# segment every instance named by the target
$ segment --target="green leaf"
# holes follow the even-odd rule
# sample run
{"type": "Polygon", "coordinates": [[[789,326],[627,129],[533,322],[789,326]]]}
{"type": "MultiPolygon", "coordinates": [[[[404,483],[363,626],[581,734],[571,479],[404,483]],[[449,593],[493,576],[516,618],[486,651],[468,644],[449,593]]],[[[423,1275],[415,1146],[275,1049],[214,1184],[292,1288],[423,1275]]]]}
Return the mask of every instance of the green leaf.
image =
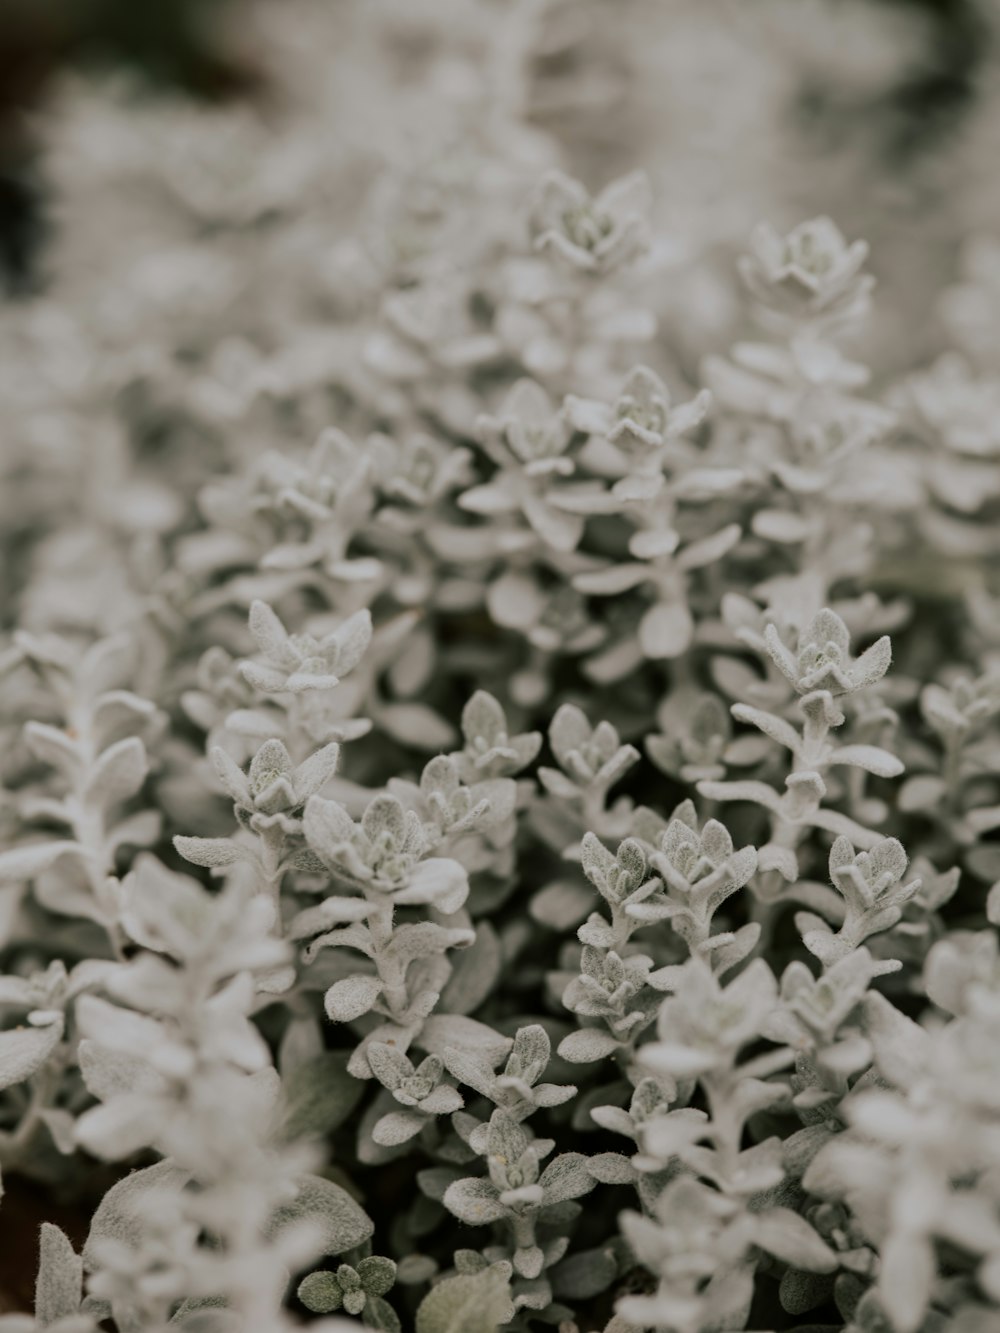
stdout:
{"type": "Polygon", "coordinates": [[[378,1333],[401,1333],[401,1323],[393,1307],[383,1298],[377,1295],[368,1295],[362,1317],[364,1326],[378,1331],[378,1333]]]}
{"type": "Polygon", "coordinates": [[[332,1271],[320,1270],[309,1274],[300,1282],[297,1292],[298,1298],[310,1312],[321,1314],[331,1313],[341,1308],[343,1298],[340,1285],[332,1271]]]}
{"type": "Polygon", "coordinates": [[[545,1191],[545,1201],[546,1205],[580,1197],[594,1188],[597,1182],[587,1169],[587,1158],[582,1154],[570,1152],[556,1157],[546,1168],[540,1178],[539,1183],[545,1191]]]}
{"type": "Polygon", "coordinates": [[[618,1266],[613,1252],[610,1248],[582,1251],[561,1262],[552,1270],[551,1277],[553,1291],[556,1296],[570,1298],[575,1300],[590,1299],[608,1288],[618,1275],[618,1266]]]}
{"type": "Polygon", "coordinates": [[[86,800],[106,807],[124,800],[135,794],[143,784],[148,770],[148,762],[143,742],[137,737],[129,736],[111,745],[100,756],[87,783],[86,800]]]}
{"type": "Polygon", "coordinates": [[[42,1025],[16,1028],[0,1033],[0,1090],[25,1081],[41,1068],[58,1045],[63,1031],[63,1020],[61,1014],[52,1022],[42,1025]]]}
{"type": "Polygon", "coordinates": [[[497,1333],[498,1328],[514,1316],[508,1279],[495,1269],[489,1268],[479,1273],[446,1278],[434,1287],[423,1300],[417,1311],[415,1333],[497,1333]]]}
{"type": "Polygon", "coordinates": [[[333,1131],[349,1117],[363,1095],[365,1083],[347,1072],[348,1051],[326,1051],[294,1067],[282,1083],[286,1109],[282,1125],[282,1136],[289,1140],[324,1136],[333,1131]]]}
{"type": "Polygon", "coordinates": [[[502,966],[502,952],[498,934],[488,922],[480,921],[476,926],[475,939],[472,944],[451,956],[452,973],[441,994],[441,1009],[448,1013],[464,1015],[474,1012],[496,986],[502,966]]]}

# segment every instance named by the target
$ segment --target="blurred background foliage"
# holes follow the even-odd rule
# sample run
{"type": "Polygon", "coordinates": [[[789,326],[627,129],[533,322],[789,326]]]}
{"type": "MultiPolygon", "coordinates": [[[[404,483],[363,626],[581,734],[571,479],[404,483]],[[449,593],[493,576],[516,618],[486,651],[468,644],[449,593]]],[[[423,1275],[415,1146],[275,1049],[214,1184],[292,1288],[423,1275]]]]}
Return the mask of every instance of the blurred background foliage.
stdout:
{"type": "MultiPolygon", "coordinates": [[[[1000,16],[997,0],[537,0],[546,15],[533,67],[533,118],[561,144],[569,167],[592,185],[642,165],[652,175],[662,225],[683,254],[721,249],[723,261],[762,216],[784,226],[825,210],[850,234],[867,236],[893,318],[915,330],[897,364],[934,350],[932,334],[921,347],[919,331],[931,293],[953,272],[962,237],[996,229],[997,197],[992,181],[999,129],[995,38],[1000,16]]],[[[208,102],[248,102],[259,107],[276,95],[267,32],[278,19],[308,24],[311,12],[288,0],[4,0],[0,5],[0,269],[6,289],[15,295],[43,284],[45,241],[51,225],[35,133],[51,94],[69,74],[98,72],[208,102]]],[[[334,79],[349,59],[360,27],[397,46],[400,82],[421,78],[423,45],[441,42],[450,5],[386,0],[327,0],[321,29],[334,79]]],[[[479,8],[514,11],[514,0],[469,0],[469,12],[479,8]]],[[[677,299],[691,304],[692,292],[679,282],[677,299]]]]}
{"type": "Polygon", "coordinates": [[[130,71],[155,86],[178,88],[197,97],[215,100],[254,95],[260,76],[244,53],[237,54],[230,35],[239,0],[4,0],[0,5],[0,259],[8,285],[16,290],[32,282],[34,259],[43,235],[44,202],[35,166],[35,138],[32,132],[33,114],[43,107],[51,84],[67,69],[130,71]]]}

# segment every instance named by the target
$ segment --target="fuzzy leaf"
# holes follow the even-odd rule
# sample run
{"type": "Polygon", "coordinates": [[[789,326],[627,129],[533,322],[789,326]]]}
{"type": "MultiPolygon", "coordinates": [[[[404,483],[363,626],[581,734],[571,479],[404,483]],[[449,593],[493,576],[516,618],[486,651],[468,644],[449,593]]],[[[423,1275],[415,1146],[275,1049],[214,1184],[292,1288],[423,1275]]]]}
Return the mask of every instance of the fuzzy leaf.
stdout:
{"type": "Polygon", "coordinates": [[[0,1090],[23,1082],[43,1067],[59,1042],[63,1031],[63,1021],[60,1015],[55,1021],[50,1021],[43,1025],[21,1027],[0,1032],[0,1090]]]}
{"type": "Polygon", "coordinates": [[[596,1181],[607,1184],[633,1184],[637,1178],[637,1172],[630,1159],[623,1154],[612,1152],[605,1152],[587,1158],[586,1168],[596,1181]]]}
{"type": "Polygon", "coordinates": [[[513,1317],[509,1281],[500,1266],[487,1268],[476,1274],[463,1274],[443,1280],[433,1287],[420,1304],[416,1314],[415,1333],[495,1333],[513,1317]]]}
{"type": "Polygon", "coordinates": [[[416,1043],[428,1052],[441,1055],[447,1061],[450,1047],[494,1069],[507,1055],[512,1045],[511,1039],[501,1036],[485,1024],[466,1016],[454,1014],[433,1014],[425,1022],[416,1043]]]}
{"type": "Polygon", "coordinates": [[[319,1232],[320,1254],[336,1255],[363,1243],[373,1235],[374,1225],[364,1211],[343,1187],[320,1176],[306,1175],[300,1178],[298,1191],[294,1200],[276,1210],[266,1229],[269,1238],[275,1238],[287,1227],[299,1222],[308,1221],[317,1225],[319,1232]]]}
{"type": "Polygon", "coordinates": [[[507,1209],[499,1201],[497,1190],[489,1181],[472,1177],[468,1177],[453,1182],[446,1190],[443,1199],[445,1207],[460,1220],[470,1225],[485,1225],[499,1220],[506,1215],[507,1209]]]}
{"type": "Polygon", "coordinates": [[[798,750],[802,742],[798,732],[787,722],[771,713],[742,704],[732,706],[732,714],[737,720],[745,722],[753,726],[794,753],[798,750]]]}
{"type": "Polygon", "coordinates": [[[829,1276],[803,1272],[789,1268],[782,1276],[779,1289],[779,1299],[783,1310],[788,1314],[799,1315],[809,1312],[828,1299],[832,1291],[832,1280],[829,1276]]]}
{"type": "Polygon", "coordinates": [[[501,736],[506,738],[507,723],[504,711],[498,702],[487,692],[479,690],[473,694],[464,707],[461,720],[462,730],[467,741],[471,743],[478,739],[485,741],[490,748],[499,744],[501,736]]]}
{"type": "Polygon", "coordinates": [[[295,793],[300,802],[316,794],[335,773],[340,755],[340,747],[334,740],[328,745],[324,745],[298,766],[295,771],[295,793]]]}
{"type": "Polygon", "coordinates": [[[544,1191],[546,1205],[557,1203],[582,1196],[594,1188],[598,1180],[588,1172],[588,1160],[583,1154],[571,1152],[556,1157],[546,1168],[539,1179],[539,1184],[544,1191]]]}
{"type": "Polygon", "coordinates": [[[39,1265],[35,1291],[35,1316],[43,1326],[77,1314],[82,1297],[83,1259],[76,1254],[70,1241],[58,1226],[42,1222],[39,1246],[39,1265]]]}
{"type": "Polygon", "coordinates": [[[888,1237],[883,1247],[878,1280],[878,1291],[886,1311],[899,1333],[914,1333],[922,1325],[936,1277],[937,1265],[933,1244],[927,1236],[901,1226],[888,1237]]]}
{"type": "Polygon", "coordinates": [[[359,974],[334,983],[326,993],[324,1005],[328,1017],[335,1022],[350,1022],[371,1010],[382,990],[382,984],[377,976],[359,974]]]}
{"type": "Polygon", "coordinates": [[[850,745],[841,747],[835,751],[830,762],[835,765],[848,765],[859,767],[872,774],[885,778],[898,777],[904,770],[903,763],[886,750],[870,745],[850,745]]]}
{"type": "Polygon", "coordinates": [[[136,737],[128,737],[110,746],[101,754],[86,788],[86,800],[97,802],[103,806],[109,806],[133,796],[142,785],[148,771],[148,762],[143,742],[136,737]]]}
{"type": "Polygon", "coordinates": [[[85,851],[78,843],[68,840],[29,844],[0,854],[0,882],[22,882],[32,878],[50,867],[63,855],[70,853],[83,856],[85,851]]]}
{"type": "Polygon", "coordinates": [[[890,1083],[903,1088],[909,1087],[924,1075],[929,1048],[929,1039],[926,1031],[901,1012],[881,994],[873,991],[864,996],[865,1032],[872,1044],[878,1069],[890,1083]]]}
{"type": "Polygon", "coordinates": [[[794,1267],[822,1273],[834,1271],[838,1265],[837,1257],[804,1218],[786,1208],[772,1208],[755,1215],[752,1235],[754,1244],[794,1267]]]}
{"type": "Polygon", "coordinates": [[[384,956],[404,969],[414,960],[444,953],[450,950],[470,947],[475,937],[473,931],[465,928],[447,928],[428,921],[422,921],[398,926],[384,952],[384,956]]]}
{"type": "Polygon", "coordinates": [[[227,793],[234,801],[246,805],[251,802],[248,778],[244,771],[222,747],[215,746],[210,749],[209,756],[220,782],[227,793]]]}
{"type": "Polygon", "coordinates": [[[176,835],[173,841],[175,848],[182,857],[193,864],[209,868],[225,867],[240,861],[252,859],[253,853],[247,848],[229,839],[192,837],[176,835]]]}
{"type": "Polygon", "coordinates": [[[334,1273],[327,1270],[319,1270],[308,1275],[300,1282],[297,1292],[298,1298],[311,1313],[325,1314],[341,1308],[343,1296],[340,1285],[334,1273]]]}
{"type": "Polygon", "coordinates": [[[885,675],[891,663],[892,655],[891,641],[888,636],[883,636],[857,659],[854,664],[852,673],[859,686],[867,686],[873,684],[885,675]]]}
{"type": "Polygon", "coordinates": [[[31,721],[27,723],[24,729],[24,739],[29,748],[39,759],[66,774],[72,775],[80,768],[80,755],[75,741],[63,730],[43,723],[31,721]]]}
{"type": "Polygon", "coordinates": [[[560,1057],[571,1063],[588,1063],[605,1058],[612,1054],[622,1043],[606,1031],[595,1028],[584,1028],[570,1034],[562,1040],[557,1051],[560,1057]]]}
{"type": "Polygon", "coordinates": [[[469,892],[468,874],[463,866],[453,858],[433,857],[419,862],[410,875],[407,887],[395,894],[396,901],[402,904],[415,904],[430,903],[447,916],[459,910],[465,902],[469,892]]]}
{"type": "Polygon", "coordinates": [[[364,1093],[364,1083],[347,1072],[347,1052],[325,1051],[297,1065],[283,1081],[285,1109],[282,1124],[282,1136],[289,1140],[322,1136],[333,1131],[351,1115],[364,1093]]]}
{"type": "Polygon", "coordinates": [[[450,957],[452,971],[448,982],[441,993],[441,1007],[449,1013],[462,1015],[471,1013],[479,1007],[495,988],[501,973],[502,955],[499,937],[488,921],[477,922],[474,941],[450,957]]]}
{"type": "Polygon", "coordinates": [[[393,1147],[408,1141],[418,1134],[426,1122],[426,1117],[412,1111],[400,1110],[387,1113],[378,1120],[372,1130],[372,1137],[375,1143],[383,1147],[393,1147]]]}
{"type": "Polygon", "coordinates": [[[472,1088],[483,1095],[490,1095],[494,1086],[494,1075],[489,1065],[483,1059],[478,1059],[473,1055],[454,1048],[445,1048],[442,1055],[446,1067],[451,1075],[460,1083],[472,1088]]]}
{"type": "Polygon", "coordinates": [[[397,1273],[397,1264],[387,1257],[375,1255],[360,1260],[356,1266],[366,1293],[376,1296],[384,1296],[394,1285],[397,1273]]]}
{"type": "Polygon", "coordinates": [[[143,1219],[144,1210],[154,1206],[158,1197],[171,1198],[183,1189],[189,1177],[188,1173],[167,1159],[150,1167],[130,1173],[111,1187],[103,1197],[93,1216],[87,1241],[82,1252],[85,1270],[91,1271],[98,1266],[98,1255],[94,1252],[97,1242],[111,1240],[134,1249],[140,1245],[146,1229],[143,1219]]]}
{"type": "Polygon", "coordinates": [[[378,1295],[369,1294],[366,1300],[364,1312],[365,1325],[379,1333],[401,1333],[402,1326],[398,1317],[392,1307],[385,1299],[378,1295]]]}
{"type": "Polygon", "coordinates": [[[591,1298],[606,1290],[618,1275],[618,1266],[613,1252],[609,1249],[593,1249],[576,1253],[555,1266],[551,1274],[553,1291],[556,1296],[570,1298],[577,1301],[591,1298]]]}
{"type": "Polygon", "coordinates": [[[89,1092],[103,1102],[122,1094],[137,1092],[161,1092],[166,1086],[165,1079],[140,1057],[104,1046],[96,1041],[84,1038],[78,1043],[77,1056],[82,1077],[89,1092]]]}
{"type": "Polygon", "coordinates": [[[343,845],[354,836],[354,822],[338,802],[313,795],[308,800],[305,806],[303,821],[305,836],[310,848],[330,866],[337,865],[343,845]]]}
{"type": "Polygon", "coordinates": [[[685,653],[690,645],[694,630],[694,622],[686,605],[682,603],[658,602],[647,610],[639,623],[639,640],[646,657],[653,660],[674,659],[685,653]]]}

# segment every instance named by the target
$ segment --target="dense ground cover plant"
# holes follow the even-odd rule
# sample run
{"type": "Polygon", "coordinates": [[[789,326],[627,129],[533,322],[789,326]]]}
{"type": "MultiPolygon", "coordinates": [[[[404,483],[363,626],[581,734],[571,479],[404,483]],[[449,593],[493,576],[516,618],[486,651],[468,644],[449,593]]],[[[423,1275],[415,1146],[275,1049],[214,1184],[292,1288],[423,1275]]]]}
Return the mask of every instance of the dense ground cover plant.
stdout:
{"type": "MultiPolygon", "coordinates": [[[[35,1313],[5,1313],[0,1329],[62,1333],[372,1328],[422,1333],[762,1329],[988,1333],[1000,1324],[1000,963],[1000,598],[995,563],[1000,502],[996,256],[984,241],[942,303],[956,345],[933,364],[887,380],[856,360],[877,297],[866,245],[824,217],[753,232],[737,265],[745,311],[737,335],[687,375],[654,311],[671,277],[641,171],[590,191],[527,117],[534,9],[512,25],[456,7],[449,49],[494,59],[479,82],[444,55],[428,77],[435,114],[416,164],[377,126],[331,139],[329,100],[281,120],[74,88],[49,131],[50,175],[65,214],[46,293],[3,312],[5,579],[14,613],[2,637],[0,859],[0,1225],[16,1229],[24,1189],[52,1211],[41,1232],[35,1313]],[[339,191],[366,187],[361,229],[348,237],[339,191]]],[[[372,49],[363,74],[405,114],[419,105],[384,50],[372,49]]]]}

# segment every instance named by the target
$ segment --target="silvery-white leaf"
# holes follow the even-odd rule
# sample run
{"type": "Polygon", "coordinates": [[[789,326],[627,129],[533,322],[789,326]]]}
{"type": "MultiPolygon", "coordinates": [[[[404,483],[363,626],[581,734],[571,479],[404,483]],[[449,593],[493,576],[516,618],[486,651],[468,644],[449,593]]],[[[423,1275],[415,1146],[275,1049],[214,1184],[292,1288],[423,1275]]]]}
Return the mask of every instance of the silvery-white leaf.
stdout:
{"type": "Polygon", "coordinates": [[[865,996],[865,1031],[872,1044],[878,1069],[890,1083],[906,1088],[924,1075],[929,1051],[929,1039],[926,1031],[874,990],[865,996]]]}
{"type": "Polygon", "coordinates": [[[164,1029],[156,1019],[132,1011],[93,995],[82,995],[76,1004],[76,1021],[81,1034],[108,1048],[143,1058],[158,1047],[164,1041],[164,1029]]]}
{"type": "Polygon", "coordinates": [[[424,751],[438,752],[451,748],[456,742],[456,732],[449,722],[429,706],[413,701],[384,704],[378,711],[378,724],[398,741],[424,751]]]}
{"type": "Polygon", "coordinates": [[[138,737],[128,737],[113,744],[101,754],[86,786],[86,800],[109,806],[133,796],[143,784],[148,770],[148,761],[143,743],[138,737]]]}
{"type": "Polygon", "coordinates": [[[312,795],[306,803],[303,819],[305,835],[311,849],[330,865],[336,865],[341,854],[341,848],[354,836],[354,821],[339,802],[312,795]]]}
{"type": "Polygon", "coordinates": [[[23,1027],[0,1031],[0,1090],[25,1081],[43,1067],[61,1039],[63,1028],[63,1021],[60,1014],[44,1025],[23,1027]]]}
{"type": "Polygon", "coordinates": [[[565,1259],[554,1268],[551,1274],[553,1291],[558,1296],[581,1300],[588,1299],[606,1290],[618,1275],[618,1266],[613,1251],[609,1248],[580,1251],[565,1259]]]}
{"type": "Polygon", "coordinates": [[[372,1129],[372,1136],[375,1142],[384,1147],[394,1147],[411,1139],[419,1133],[426,1122],[426,1117],[412,1111],[399,1110],[391,1112],[381,1117],[372,1129]]]}
{"type": "Polygon", "coordinates": [[[165,1078],[139,1056],[104,1046],[98,1041],[85,1038],[78,1043],[78,1057],[80,1070],[87,1088],[94,1096],[103,1101],[126,1092],[157,1092],[166,1089],[165,1078]]]}
{"type": "Polygon", "coordinates": [[[333,1131],[351,1115],[364,1092],[364,1084],[347,1072],[347,1054],[340,1051],[325,1051],[296,1066],[281,1082],[285,1107],[282,1122],[282,1136],[291,1140],[321,1136],[333,1131]]]}
{"type": "Polygon", "coordinates": [[[403,924],[396,929],[390,942],[385,948],[384,954],[405,969],[412,960],[435,954],[440,954],[452,949],[467,948],[475,938],[473,931],[465,928],[446,928],[429,921],[403,924]]]}
{"type": "Polygon", "coordinates": [[[561,1041],[558,1050],[560,1057],[572,1063],[588,1063],[605,1058],[614,1052],[621,1045],[620,1041],[604,1030],[595,1028],[585,1028],[572,1033],[561,1041]]]}
{"type": "Polygon", "coordinates": [[[466,900],[469,890],[468,873],[459,862],[451,858],[433,857],[420,861],[411,873],[406,887],[395,894],[396,901],[402,904],[432,903],[441,913],[450,914],[459,910],[466,900]]]}
{"type": "Polygon", "coordinates": [[[84,848],[75,841],[62,840],[60,841],[28,844],[0,854],[0,882],[17,882],[27,880],[49,868],[63,855],[72,854],[82,857],[86,855],[84,848]]]}
{"type": "MultiPolygon", "coordinates": [[[[266,654],[278,656],[285,653],[288,637],[284,627],[272,608],[262,601],[256,599],[251,606],[249,616],[249,628],[260,650],[266,654]]],[[[288,664],[294,665],[294,660],[288,664]]]]}
{"type": "Polygon", "coordinates": [[[192,837],[177,835],[173,839],[175,848],[182,857],[193,864],[208,868],[217,868],[232,865],[237,862],[254,859],[251,849],[230,839],[192,837]]]}
{"type": "Polygon", "coordinates": [[[147,1228],[143,1219],[144,1211],[154,1206],[158,1197],[169,1199],[183,1189],[190,1177],[188,1172],[166,1159],[150,1167],[131,1172],[111,1187],[100,1202],[92,1218],[88,1238],[83,1250],[83,1264],[88,1272],[99,1265],[99,1242],[110,1240],[131,1248],[140,1246],[147,1228]]]}
{"type": "Polygon", "coordinates": [[[835,750],[830,763],[856,766],[880,777],[889,778],[898,776],[905,770],[902,762],[886,750],[870,745],[847,745],[835,750]]]}
{"type": "Polygon", "coordinates": [[[634,1183],[638,1175],[629,1157],[616,1152],[606,1152],[587,1157],[586,1168],[596,1181],[607,1184],[625,1184],[634,1183]]]}
{"type": "Polygon", "coordinates": [[[505,1274],[498,1264],[478,1272],[446,1278],[434,1285],[422,1301],[416,1313],[415,1333],[495,1333],[513,1317],[514,1309],[510,1296],[509,1267],[505,1274]]]}
{"type": "Polygon", "coordinates": [[[539,1183],[543,1190],[546,1204],[556,1203],[582,1196],[594,1188],[598,1180],[589,1173],[587,1166],[588,1160],[582,1153],[565,1153],[556,1157],[546,1168],[539,1179],[539,1183]]]}
{"type": "Polygon", "coordinates": [[[468,946],[463,948],[451,958],[452,968],[451,975],[441,995],[441,1003],[446,1012],[462,1015],[471,1013],[480,1006],[493,990],[499,978],[502,964],[502,952],[499,938],[489,922],[481,921],[476,925],[475,940],[468,946]]]}
{"type": "Polygon", "coordinates": [[[445,1192],[443,1200],[445,1207],[455,1216],[469,1225],[481,1226],[496,1221],[505,1216],[507,1209],[500,1203],[496,1188],[487,1180],[475,1178],[466,1178],[455,1181],[445,1192]]]}
{"type": "Polygon", "coordinates": [[[681,656],[689,647],[694,627],[688,607],[681,603],[657,602],[643,616],[639,625],[639,639],[645,656],[653,660],[672,659],[681,656]]]}
{"type": "Polygon", "coordinates": [[[77,745],[65,731],[49,725],[33,721],[27,723],[24,729],[25,740],[31,750],[39,759],[71,777],[80,770],[81,764],[80,754],[77,745]]]}
{"type": "Polygon", "coordinates": [[[337,982],[327,991],[324,1003],[327,1015],[333,1022],[349,1022],[368,1012],[376,1002],[382,989],[382,984],[377,976],[365,975],[357,975],[337,982]]]}
{"type": "Polygon", "coordinates": [[[365,1242],[373,1233],[374,1225],[360,1206],[342,1186],[315,1174],[300,1177],[295,1198],[277,1209],[267,1226],[267,1235],[276,1240],[286,1228],[301,1222],[309,1222],[317,1228],[318,1240],[315,1249],[316,1256],[340,1254],[365,1242]]]}
{"type": "Polygon", "coordinates": [[[307,939],[338,924],[362,922],[371,914],[373,908],[365,899],[335,896],[323,900],[320,904],[297,913],[292,919],[286,933],[290,940],[307,939]]]}
{"type": "Polygon", "coordinates": [[[43,1326],[78,1314],[82,1297],[83,1259],[76,1254],[70,1241],[59,1227],[43,1221],[39,1242],[39,1263],[35,1291],[35,1316],[43,1326]]]}
{"type": "Polygon", "coordinates": [[[436,1013],[431,1015],[424,1024],[414,1043],[423,1049],[446,1059],[450,1048],[482,1061],[493,1070],[508,1054],[512,1045],[511,1039],[500,1035],[487,1025],[476,1020],[462,1015],[436,1013]]]}

